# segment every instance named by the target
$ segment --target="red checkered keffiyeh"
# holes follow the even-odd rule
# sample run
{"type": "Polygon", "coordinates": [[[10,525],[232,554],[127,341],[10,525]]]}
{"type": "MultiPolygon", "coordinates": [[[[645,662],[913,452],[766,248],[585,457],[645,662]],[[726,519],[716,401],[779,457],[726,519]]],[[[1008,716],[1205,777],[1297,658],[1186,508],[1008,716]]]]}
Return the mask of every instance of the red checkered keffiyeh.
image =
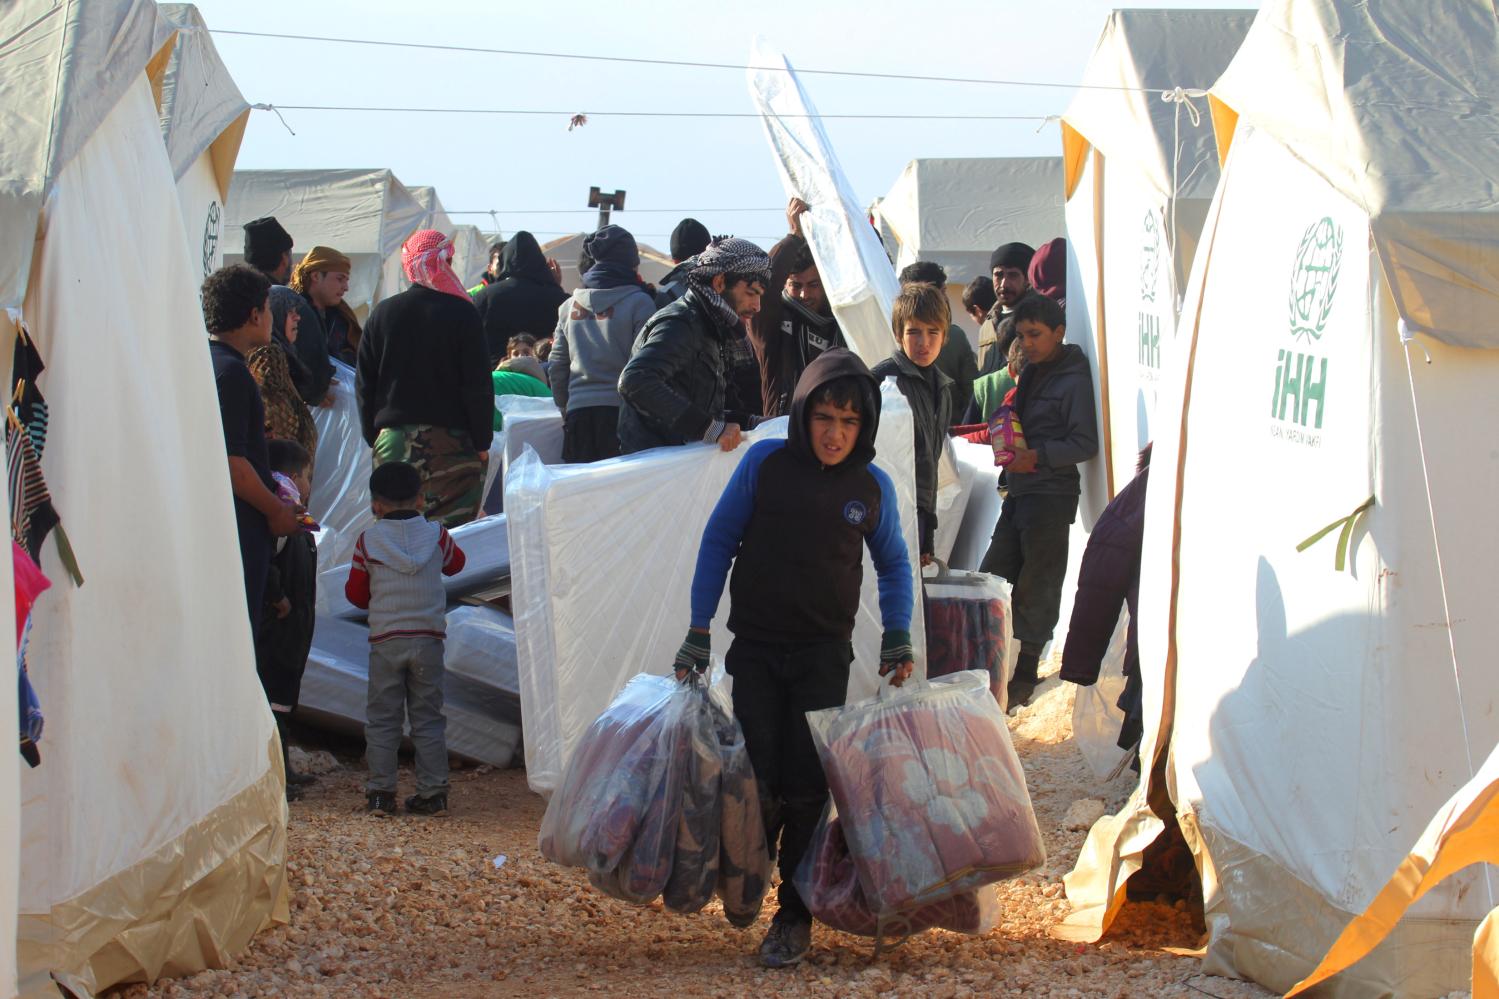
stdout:
{"type": "Polygon", "coordinates": [[[470,296],[450,266],[455,252],[452,241],[436,230],[419,230],[409,238],[402,247],[402,265],[406,276],[414,283],[436,291],[443,292],[471,301],[470,296]]]}

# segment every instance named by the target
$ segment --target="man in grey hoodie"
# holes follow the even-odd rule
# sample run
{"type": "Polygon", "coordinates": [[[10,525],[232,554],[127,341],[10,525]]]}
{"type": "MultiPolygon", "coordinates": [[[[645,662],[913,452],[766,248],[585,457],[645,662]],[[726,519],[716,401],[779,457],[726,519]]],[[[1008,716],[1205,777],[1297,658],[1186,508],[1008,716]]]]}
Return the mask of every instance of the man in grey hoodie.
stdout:
{"type": "Polygon", "coordinates": [[[621,227],[609,224],[585,240],[585,252],[593,262],[569,302],[563,304],[548,363],[548,375],[554,398],[564,413],[563,461],[570,463],[590,462],[617,456],[620,452],[617,428],[621,400],[617,385],[636,337],[656,308],[638,274],[640,257],[634,236],[621,227]]]}

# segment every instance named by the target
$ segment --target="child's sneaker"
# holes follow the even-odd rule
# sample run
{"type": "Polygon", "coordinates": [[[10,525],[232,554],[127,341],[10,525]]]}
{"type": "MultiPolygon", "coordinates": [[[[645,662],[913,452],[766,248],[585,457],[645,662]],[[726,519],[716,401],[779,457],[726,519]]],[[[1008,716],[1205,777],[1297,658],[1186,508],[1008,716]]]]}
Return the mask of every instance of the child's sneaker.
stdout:
{"type": "Polygon", "coordinates": [[[810,949],[811,921],[783,919],[778,911],[759,950],[759,955],[763,965],[770,968],[781,968],[794,966],[800,963],[810,949]]]}
{"type": "Polygon", "coordinates": [[[367,795],[366,813],[375,817],[384,817],[395,814],[397,810],[396,798],[394,792],[370,791],[367,795]]]}
{"type": "Polygon", "coordinates": [[[411,814],[433,817],[440,817],[448,815],[448,797],[446,791],[426,797],[414,795],[406,799],[405,804],[406,811],[411,814]]]}

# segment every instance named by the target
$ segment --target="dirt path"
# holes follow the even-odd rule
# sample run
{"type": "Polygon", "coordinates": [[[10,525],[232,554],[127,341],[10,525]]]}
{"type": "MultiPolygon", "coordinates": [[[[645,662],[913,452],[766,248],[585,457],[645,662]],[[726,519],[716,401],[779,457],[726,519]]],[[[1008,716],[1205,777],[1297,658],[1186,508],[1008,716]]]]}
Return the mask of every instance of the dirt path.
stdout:
{"type": "Polygon", "coordinates": [[[1069,739],[1071,687],[1050,682],[1034,706],[1012,722],[1050,857],[1044,870],[1000,886],[1005,921],[985,938],[929,931],[872,963],[870,941],[818,928],[812,958],[794,971],[761,970],[754,956],[772,907],[746,932],[730,928],[715,904],[693,917],[625,905],[593,891],[582,872],[549,865],[535,848],[543,801],[527,789],[523,771],[454,773],[451,818],[374,820],[362,815],[361,766],[349,758],[291,808],[289,863],[292,903],[291,924],[263,932],[233,967],[188,979],[116,990],[116,997],[172,996],[487,997],[524,996],[907,996],[1148,997],[1213,995],[1233,999],[1271,995],[1253,986],[1199,975],[1197,961],[1168,954],[1164,947],[1195,947],[1200,932],[1184,908],[1132,903],[1109,938],[1094,948],[1055,941],[1046,932],[1070,910],[1060,882],[1075,860],[1086,832],[1062,828],[1064,813],[1078,798],[1098,798],[1114,809],[1130,791],[1130,777],[1101,786],[1069,739]]]}

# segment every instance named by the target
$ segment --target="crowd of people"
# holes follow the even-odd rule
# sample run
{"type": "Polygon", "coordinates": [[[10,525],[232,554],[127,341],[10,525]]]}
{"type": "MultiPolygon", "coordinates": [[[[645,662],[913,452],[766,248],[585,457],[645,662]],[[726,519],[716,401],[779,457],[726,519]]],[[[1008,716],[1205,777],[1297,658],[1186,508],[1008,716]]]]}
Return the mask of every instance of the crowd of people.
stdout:
{"type": "MultiPolygon", "coordinates": [[[[690,627],[674,664],[681,678],[708,665],[708,629],[727,581],[734,706],[759,783],[766,832],[781,869],[780,907],[760,951],[768,966],[795,964],[809,948],[811,918],[791,879],[829,796],[804,713],[844,703],[864,548],[874,556],[884,620],[880,673],[898,687],[911,673],[912,574],[893,483],[873,462],[882,380],[892,378],[913,412],[918,552],[923,566],[936,559],[938,471],[950,434],[994,443],[1004,502],[981,570],[1010,580],[1019,660],[1007,691],[1011,706],[1026,705],[1038,684],[1039,656],[1056,626],[1083,463],[1098,451],[1091,368],[1082,349],[1065,341],[1065,243],[1001,245],[990,256],[990,274],[965,288],[961,305],[981,327],[977,353],[951,315],[945,270],[929,260],[904,267],[893,308],[891,354],[871,367],[849,350],[800,223],[807,204],[791,199],[787,235],[768,251],[685,218],[670,237],[674,269],[655,287],[641,278],[639,245],[625,228],[607,224],[584,240],[579,285],[570,295],[529,232],[494,246],[479,284],[469,289],[452,269],[453,243],[435,229],[415,232],[401,250],[410,287],[377,303],[362,325],[346,302],[351,262],[335,248],[315,246],[293,266],[291,235],[272,217],[246,224],[245,261],[209,275],[201,288],[229,460],[248,605],[261,677],[279,723],[294,707],[312,636],[316,556],[306,505],[319,444],[311,410],[329,404],[335,358],[353,364],[361,430],[374,458],[370,489],[376,522],[357,539],[345,595],[370,615],[366,809],[378,817],[396,812],[396,746],[408,715],[417,757],[415,794],[404,803],[409,814],[446,814],[448,787],[442,708],[443,576],[460,570],[465,556],[447,531],[480,516],[489,450],[503,423],[496,396],[551,397],[563,417],[563,460],[586,464],[649,449],[705,442],[731,453],[765,419],[789,416],[788,436],[748,448],[708,522],[694,575],[690,627]]],[[[289,798],[308,779],[287,769],[289,798]]]]}

